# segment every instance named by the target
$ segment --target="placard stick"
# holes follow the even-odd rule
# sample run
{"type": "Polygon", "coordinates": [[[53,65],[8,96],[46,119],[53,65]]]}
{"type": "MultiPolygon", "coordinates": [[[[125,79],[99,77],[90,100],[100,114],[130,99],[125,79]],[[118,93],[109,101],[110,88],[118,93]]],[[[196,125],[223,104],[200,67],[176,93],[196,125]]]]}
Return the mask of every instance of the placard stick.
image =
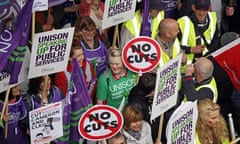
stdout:
{"type": "Polygon", "coordinates": [[[8,86],[7,91],[5,97],[5,99],[2,111],[1,114],[2,112],[1,117],[1,121],[3,118],[4,114],[6,110],[6,108],[8,105],[8,100],[9,94],[11,89],[10,86],[8,86]]]}
{"type": "Polygon", "coordinates": [[[43,76],[44,80],[43,84],[44,82],[43,88],[41,92],[42,97],[41,100],[41,105],[45,105],[43,104],[48,103],[48,75],[44,75],[46,76],[43,76]]]}
{"type": "Polygon", "coordinates": [[[160,140],[161,142],[162,130],[164,117],[164,113],[163,113],[160,118],[159,124],[158,135],[157,140],[160,140]]]}
{"type": "MultiPolygon", "coordinates": [[[[6,120],[4,129],[5,133],[5,139],[7,139],[8,135],[8,120],[7,122],[6,120]]],[[[8,102],[7,104],[5,113],[8,114],[8,102]]]]}
{"type": "Polygon", "coordinates": [[[106,140],[102,140],[101,144],[107,144],[106,140]]]}
{"type": "Polygon", "coordinates": [[[33,41],[35,33],[35,21],[36,15],[34,11],[32,14],[32,37],[31,40],[33,44],[33,41]]]}
{"type": "Polygon", "coordinates": [[[236,139],[235,132],[234,124],[233,123],[232,114],[230,113],[228,114],[229,126],[231,139],[232,141],[236,139]]]}
{"type": "Polygon", "coordinates": [[[114,31],[113,41],[112,45],[113,49],[115,45],[116,47],[117,38],[119,41],[118,37],[119,37],[118,25],[116,25],[114,31]]]}
{"type": "MultiPolygon", "coordinates": [[[[12,87],[8,86],[6,94],[5,93],[5,98],[3,108],[1,114],[1,120],[3,120],[4,113],[5,114],[9,113],[8,112],[8,99],[11,88],[12,87]]],[[[7,137],[7,133],[8,127],[7,129],[8,122],[5,122],[5,138],[7,137]]]]}

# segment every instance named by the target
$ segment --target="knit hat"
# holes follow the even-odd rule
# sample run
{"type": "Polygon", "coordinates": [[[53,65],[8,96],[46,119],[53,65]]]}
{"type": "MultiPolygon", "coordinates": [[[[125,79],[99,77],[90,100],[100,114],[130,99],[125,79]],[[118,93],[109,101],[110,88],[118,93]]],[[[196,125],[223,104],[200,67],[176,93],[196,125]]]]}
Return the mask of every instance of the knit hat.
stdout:
{"type": "Polygon", "coordinates": [[[162,0],[150,0],[150,2],[149,9],[153,9],[162,10],[164,9],[166,4],[162,2],[160,1],[162,0]]]}
{"type": "Polygon", "coordinates": [[[235,32],[228,32],[224,33],[221,37],[220,42],[220,46],[222,47],[231,42],[237,39],[238,37],[239,39],[239,34],[235,32]]]}
{"type": "Polygon", "coordinates": [[[201,9],[208,10],[211,4],[210,0],[195,0],[194,3],[196,9],[201,9]]]}

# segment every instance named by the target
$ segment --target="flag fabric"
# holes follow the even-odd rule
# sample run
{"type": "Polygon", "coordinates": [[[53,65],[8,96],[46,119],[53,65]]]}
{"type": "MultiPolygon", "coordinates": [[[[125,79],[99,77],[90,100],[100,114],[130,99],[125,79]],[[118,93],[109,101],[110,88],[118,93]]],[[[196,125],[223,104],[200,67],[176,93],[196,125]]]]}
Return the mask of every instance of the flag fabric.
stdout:
{"type": "Polygon", "coordinates": [[[10,82],[8,83],[12,84],[17,83],[18,79],[18,76],[20,72],[24,57],[27,47],[27,43],[30,29],[32,10],[33,0],[28,0],[17,16],[16,22],[14,21],[13,21],[11,26],[10,26],[1,33],[0,38],[0,59],[1,57],[0,66],[0,71],[9,73],[11,75],[10,82]]]}
{"type": "Polygon", "coordinates": [[[144,2],[144,6],[143,19],[141,27],[141,31],[140,35],[142,36],[146,36],[150,37],[151,35],[151,26],[149,20],[149,0],[145,0],[144,2]]]}
{"type": "Polygon", "coordinates": [[[78,131],[78,124],[81,117],[83,113],[87,110],[92,106],[92,102],[88,93],[88,92],[85,81],[82,71],[82,69],[80,68],[76,58],[73,61],[73,70],[71,74],[70,81],[70,88],[74,90],[74,91],[71,96],[71,115],[70,124],[71,122],[70,129],[70,140],[73,141],[78,141],[81,137],[78,131]]]}
{"type": "Polygon", "coordinates": [[[73,70],[71,74],[70,81],[68,85],[68,89],[66,97],[64,101],[63,120],[63,137],[57,139],[57,144],[69,144],[69,142],[77,142],[81,137],[78,131],[78,124],[82,114],[92,106],[92,102],[88,93],[88,92],[83,75],[82,70],[79,66],[79,65],[76,58],[74,58],[73,61],[73,70]]]}
{"type": "Polygon", "coordinates": [[[4,29],[6,22],[10,19],[16,18],[17,15],[21,9],[22,3],[21,5],[21,0],[1,0],[0,3],[0,34],[5,28],[4,29]]]}
{"type": "Polygon", "coordinates": [[[240,62],[239,64],[240,58],[239,56],[240,52],[240,38],[237,39],[223,47],[217,51],[211,54],[217,62],[226,72],[231,80],[232,83],[239,92],[240,90],[240,62]]]}
{"type": "Polygon", "coordinates": [[[69,90],[64,100],[63,101],[63,136],[59,138],[56,140],[56,144],[69,144],[70,132],[70,123],[71,109],[71,105],[70,98],[72,91],[73,90],[69,90]]]}
{"type": "Polygon", "coordinates": [[[67,1],[68,0],[48,0],[48,7],[50,7],[58,5],[63,3],[67,1]]]}

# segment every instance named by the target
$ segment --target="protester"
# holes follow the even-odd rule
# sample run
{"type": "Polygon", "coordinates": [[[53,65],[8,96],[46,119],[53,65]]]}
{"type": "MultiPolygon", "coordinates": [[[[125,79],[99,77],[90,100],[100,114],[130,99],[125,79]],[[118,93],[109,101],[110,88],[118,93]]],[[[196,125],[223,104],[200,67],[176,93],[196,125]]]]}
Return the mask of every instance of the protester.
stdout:
{"type": "MultiPolygon", "coordinates": [[[[6,127],[2,128],[1,126],[0,128],[0,143],[5,144],[11,144],[18,143],[27,144],[28,142],[26,126],[26,122],[24,120],[26,119],[27,113],[27,109],[23,101],[21,94],[20,88],[17,84],[16,86],[12,87],[9,94],[8,99],[8,105],[7,103],[8,110],[7,115],[6,113],[3,117],[4,122],[7,123],[7,138],[5,138],[5,133],[6,127]]],[[[2,113],[3,105],[4,107],[4,103],[1,99],[0,102],[0,109],[2,113]]],[[[6,94],[6,92],[2,92],[0,95],[0,98],[4,99],[6,94]]]]}
{"type": "Polygon", "coordinates": [[[135,87],[134,86],[130,92],[128,99],[128,103],[131,104],[136,104],[142,112],[143,116],[143,120],[144,120],[150,124],[151,126],[152,137],[153,141],[155,141],[158,135],[159,118],[156,119],[152,121],[149,119],[151,118],[152,104],[155,90],[156,80],[156,74],[154,73],[144,73],[139,79],[138,83],[135,87]]]}
{"type": "Polygon", "coordinates": [[[201,57],[193,64],[187,65],[186,69],[185,70],[185,76],[183,80],[183,91],[185,95],[186,100],[191,101],[200,100],[206,98],[212,99],[215,103],[217,102],[217,98],[218,94],[216,83],[214,77],[212,76],[214,68],[212,62],[206,58],[205,57],[201,57]],[[194,80],[195,77],[195,82],[194,80]],[[194,79],[193,77],[194,75],[194,79]]]}
{"type": "Polygon", "coordinates": [[[190,16],[192,12],[191,6],[194,0],[178,0],[177,4],[179,17],[188,16],[190,16]]]}
{"type": "Polygon", "coordinates": [[[224,3],[223,10],[224,8],[223,13],[223,19],[222,26],[223,32],[235,32],[239,34],[240,34],[240,27],[239,29],[240,22],[240,18],[239,20],[240,14],[240,2],[237,0],[227,0],[222,2],[224,3]]]}
{"type": "Polygon", "coordinates": [[[107,144],[127,144],[125,136],[120,132],[118,133],[112,137],[107,140],[107,144]]]}
{"type": "MultiPolygon", "coordinates": [[[[168,18],[165,18],[160,22],[158,30],[158,33],[155,39],[159,44],[161,48],[161,58],[159,64],[160,67],[167,63],[172,59],[177,57],[178,55],[182,53],[183,55],[181,61],[182,64],[185,64],[187,60],[184,52],[181,48],[181,46],[178,38],[179,30],[178,24],[176,20],[168,18]]],[[[180,86],[179,84],[179,88],[180,90],[180,86]]],[[[182,69],[184,69],[183,67],[182,69]]]]}
{"type": "Polygon", "coordinates": [[[118,109],[121,104],[122,100],[124,103],[122,104],[127,104],[127,101],[130,90],[136,85],[137,81],[137,75],[125,68],[123,64],[121,55],[122,53],[120,49],[114,49],[110,51],[109,56],[109,63],[110,69],[108,69],[103,73],[100,75],[97,86],[97,94],[96,92],[97,99],[97,103],[99,104],[103,104],[105,103],[118,109]]]}
{"type": "MultiPolygon", "coordinates": [[[[52,81],[50,76],[46,75],[44,76],[42,76],[30,79],[29,83],[29,87],[28,94],[24,95],[23,99],[28,110],[28,112],[35,109],[48,105],[48,104],[57,102],[61,101],[64,97],[64,95],[60,89],[52,84],[52,81]]],[[[26,121],[29,121],[28,115],[26,121]]],[[[29,122],[28,125],[27,127],[29,127],[29,122]]]]}
{"type": "Polygon", "coordinates": [[[52,84],[52,80],[51,80],[50,76],[46,75],[47,76],[42,76],[31,79],[30,78],[29,86],[28,95],[31,95],[31,99],[32,97],[34,104],[33,102],[32,109],[35,109],[48,104],[60,101],[64,98],[64,96],[61,90],[57,87],[52,84]]]}
{"type": "Polygon", "coordinates": [[[198,101],[198,118],[196,126],[196,144],[216,144],[214,143],[223,144],[229,144],[229,135],[227,125],[224,119],[220,113],[220,106],[212,101],[211,99],[205,99],[198,101]]]}
{"type": "Polygon", "coordinates": [[[127,140],[127,144],[153,144],[151,133],[151,129],[149,124],[145,121],[143,120],[143,116],[141,111],[138,107],[137,105],[126,105],[123,110],[123,115],[124,123],[123,130],[123,134],[126,138],[127,140]]]}
{"type": "Polygon", "coordinates": [[[84,77],[85,77],[86,85],[87,86],[89,95],[92,99],[93,102],[96,90],[96,83],[97,81],[96,74],[93,67],[84,57],[83,49],[81,45],[79,43],[75,42],[73,42],[70,53],[70,55],[68,63],[67,68],[65,71],[57,73],[56,74],[54,78],[55,85],[61,89],[66,96],[67,92],[68,85],[70,81],[70,76],[73,69],[72,65],[73,59],[73,58],[77,58],[80,67],[81,67],[84,77]]]}
{"type": "Polygon", "coordinates": [[[219,37],[217,29],[217,17],[215,12],[211,11],[211,5],[210,0],[194,0],[192,7],[193,13],[189,16],[185,16],[178,19],[179,26],[180,30],[180,36],[179,36],[182,47],[187,55],[187,63],[190,64],[197,60],[200,57],[206,55],[206,54],[219,48],[219,37]]]}
{"type": "Polygon", "coordinates": [[[83,48],[85,59],[93,64],[96,69],[97,76],[99,77],[101,73],[105,70],[106,70],[108,62],[108,56],[107,49],[103,42],[97,37],[96,26],[94,22],[90,17],[86,16],[81,16],[77,21],[75,24],[75,30],[74,35],[76,40],[80,42],[83,48]]]}
{"type": "Polygon", "coordinates": [[[82,16],[88,16],[93,20],[96,25],[96,28],[101,31],[103,15],[104,7],[104,3],[99,0],[84,0],[80,3],[79,8],[79,15],[82,16]]]}

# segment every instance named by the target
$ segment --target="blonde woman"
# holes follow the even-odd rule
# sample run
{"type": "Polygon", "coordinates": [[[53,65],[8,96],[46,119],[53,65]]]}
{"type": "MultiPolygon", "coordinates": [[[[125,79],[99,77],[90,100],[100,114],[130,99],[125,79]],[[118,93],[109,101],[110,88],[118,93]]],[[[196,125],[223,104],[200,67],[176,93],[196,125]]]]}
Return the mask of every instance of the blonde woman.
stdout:
{"type": "Polygon", "coordinates": [[[125,105],[126,103],[131,89],[136,85],[137,81],[137,75],[125,68],[123,64],[121,54],[122,54],[121,49],[114,49],[109,51],[109,65],[110,69],[108,69],[100,75],[97,86],[97,95],[96,93],[97,99],[97,103],[100,104],[107,104],[116,108],[118,108],[121,106],[121,102],[124,100],[125,105]]]}
{"type": "Polygon", "coordinates": [[[229,140],[228,129],[225,121],[223,117],[220,113],[220,106],[212,101],[211,99],[203,99],[205,100],[200,100],[198,103],[198,112],[199,114],[196,127],[196,144],[229,144],[229,140]]]}

